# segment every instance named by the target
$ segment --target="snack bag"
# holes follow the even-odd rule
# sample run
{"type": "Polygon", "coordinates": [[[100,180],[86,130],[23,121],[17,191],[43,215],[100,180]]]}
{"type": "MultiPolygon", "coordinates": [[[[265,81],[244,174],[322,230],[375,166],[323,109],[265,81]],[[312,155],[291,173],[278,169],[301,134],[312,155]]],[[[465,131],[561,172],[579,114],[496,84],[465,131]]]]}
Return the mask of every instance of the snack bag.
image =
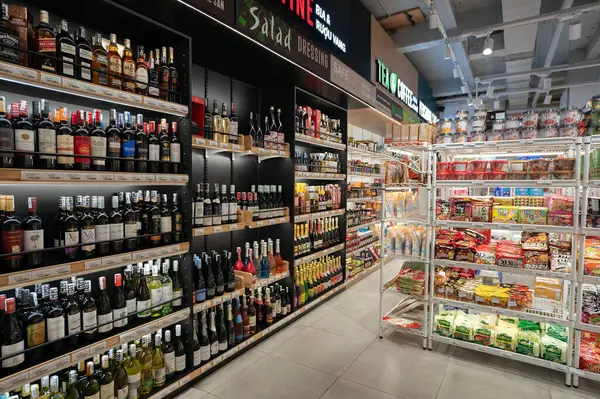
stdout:
{"type": "Polygon", "coordinates": [[[434,331],[438,334],[442,336],[449,337],[452,335],[454,315],[450,314],[441,315],[439,314],[434,317],[434,325],[435,323],[434,331]]]}
{"type": "Polygon", "coordinates": [[[454,321],[452,328],[452,336],[453,338],[469,342],[473,340],[474,330],[474,319],[473,315],[469,315],[462,313],[458,314],[454,321]]]}
{"type": "Polygon", "coordinates": [[[518,330],[516,326],[512,325],[500,325],[499,323],[495,330],[496,333],[494,346],[500,349],[511,351],[514,351],[516,346],[517,340],[518,330]]]}
{"type": "Polygon", "coordinates": [[[477,316],[477,321],[475,325],[474,331],[473,342],[486,346],[494,346],[495,342],[495,327],[497,319],[497,316],[492,314],[482,314],[477,316]]]}
{"type": "Polygon", "coordinates": [[[551,335],[544,334],[541,339],[542,349],[541,354],[543,359],[560,363],[566,363],[567,347],[567,343],[549,336],[551,335]]]}
{"type": "Polygon", "coordinates": [[[540,357],[541,349],[541,339],[540,332],[538,331],[519,330],[517,338],[516,352],[526,355],[536,357],[540,357]]]}

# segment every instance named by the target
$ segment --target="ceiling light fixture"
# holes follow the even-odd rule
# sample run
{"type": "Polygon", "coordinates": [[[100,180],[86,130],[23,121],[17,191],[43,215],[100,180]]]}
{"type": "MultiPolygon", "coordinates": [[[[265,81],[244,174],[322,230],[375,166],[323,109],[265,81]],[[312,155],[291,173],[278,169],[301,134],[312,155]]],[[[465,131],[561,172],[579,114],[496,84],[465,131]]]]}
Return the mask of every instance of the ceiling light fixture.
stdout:
{"type": "Polygon", "coordinates": [[[454,78],[458,78],[460,77],[460,73],[458,68],[456,65],[453,69],[453,76],[454,78]]]}
{"type": "Polygon", "coordinates": [[[432,9],[432,11],[429,17],[429,29],[436,29],[438,26],[438,17],[436,12],[435,9],[432,9]]]}
{"type": "Polygon", "coordinates": [[[547,105],[551,104],[552,100],[552,94],[549,93],[545,95],[544,99],[543,104],[547,105]]]}
{"type": "Polygon", "coordinates": [[[581,22],[574,22],[576,23],[571,23],[569,26],[569,40],[576,40],[580,38],[581,38],[582,30],[582,26],[581,22]]]}
{"type": "Polygon", "coordinates": [[[445,49],[445,54],[444,59],[446,60],[451,59],[451,50],[450,45],[451,44],[447,43],[445,49]]]}
{"type": "Polygon", "coordinates": [[[492,54],[493,50],[494,41],[491,37],[487,37],[484,42],[483,50],[482,54],[487,56],[492,54]]]}
{"type": "Polygon", "coordinates": [[[494,86],[493,88],[492,84],[489,84],[486,91],[486,95],[488,98],[493,96],[494,90],[494,86]]]}

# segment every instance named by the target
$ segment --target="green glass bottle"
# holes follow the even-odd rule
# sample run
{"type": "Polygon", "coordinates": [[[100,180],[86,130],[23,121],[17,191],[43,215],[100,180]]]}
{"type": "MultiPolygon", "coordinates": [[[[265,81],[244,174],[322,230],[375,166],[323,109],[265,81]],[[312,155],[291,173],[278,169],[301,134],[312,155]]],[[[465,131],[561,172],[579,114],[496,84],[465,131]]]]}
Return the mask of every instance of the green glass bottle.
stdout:
{"type": "Polygon", "coordinates": [[[158,265],[152,265],[152,277],[148,279],[147,283],[150,291],[152,309],[151,310],[151,318],[157,318],[162,316],[162,285],[158,276],[158,265]]]}
{"type": "Polygon", "coordinates": [[[159,280],[161,284],[162,290],[162,303],[163,303],[161,311],[162,315],[167,315],[173,311],[173,282],[169,275],[169,261],[168,259],[163,262],[162,267],[162,274],[159,275],[159,280]]]}
{"type": "Polygon", "coordinates": [[[166,375],[166,368],[165,361],[161,346],[161,336],[157,333],[154,338],[155,338],[154,347],[152,353],[152,362],[153,380],[154,378],[153,385],[155,387],[161,387],[165,385],[166,375]]]}
{"type": "Polygon", "coordinates": [[[79,391],[77,386],[77,382],[78,378],[76,370],[71,370],[69,371],[68,380],[66,398],[67,399],[81,399],[82,396],[79,391]]]}
{"type": "Polygon", "coordinates": [[[142,349],[138,356],[138,360],[141,367],[141,386],[140,391],[142,395],[150,393],[152,389],[153,385],[152,353],[149,349],[148,344],[148,339],[145,335],[142,339],[142,349]]]}
{"type": "Polygon", "coordinates": [[[64,399],[64,398],[63,394],[59,391],[59,378],[57,375],[53,375],[50,379],[50,394],[49,398],[52,399],[64,399]]]}
{"type": "Polygon", "coordinates": [[[129,386],[128,381],[128,375],[124,365],[124,355],[122,349],[117,349],[116,354],[115,370],[114,389],[114,399],[128,399],[129,386]]]}
{"type": "Polygon", "coordinates": [[[127,363],[125,363],[125,369],[127,373],[128,391],[128,399],[136,399],[140,396],[139,392],[141,385],[141,366],[138,360],[136,353],[137,349],[135,344],[131,344],[129,347],[129,354],[127,363]]]}
{"type": "Polygon", "coordinates": [[[94,373],[94,363],[90,361],[86,365],[86,374],[87,378],[82,384],[82,392],[84,399],[99,399],[100,386],[97,380],[93,377],[94,373]]]}
{"type": "Polygon", "coordinates": [[[100,399],[114,399],[114,375],[110,369],[109,358],[107,355],[103,355],[101,359],[102,375],[99,381],[100,387],[100,399]]]}

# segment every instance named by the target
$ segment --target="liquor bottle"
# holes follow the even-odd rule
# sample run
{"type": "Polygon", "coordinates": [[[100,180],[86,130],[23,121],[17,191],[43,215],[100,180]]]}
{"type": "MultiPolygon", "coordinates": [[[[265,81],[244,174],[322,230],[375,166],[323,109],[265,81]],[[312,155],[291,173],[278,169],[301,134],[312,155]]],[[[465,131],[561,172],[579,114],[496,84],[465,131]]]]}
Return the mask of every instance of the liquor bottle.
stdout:
{"type": "Polygon", "coordinates": [[[113,399],[115,392],[115,375],[111,366],[109,362],[109,355],[103,355],[101,359],[101,378],[99,379],[100,391],[100,399],[113,399]]]}
{"type": "Polygon", "coordinates": [[[80,399],[82,396],[79,390],[78,385],[78,375],[76,369],[71,369],[67,371],[67,378],[65,394],[67,399],[80,399]]]}
{"type": "Polygon", "coordinates": [[[148,66],[146,63],[143,45],[138,45],[138,53],[135,72],[135,93],[142,95],[147,95],[148,91],[148,85],[149,79],[148,70],[148,66]]]}
{"type": "MultiPolygon", "coordinates": [[[[96,157],[107,157],[107,140],[106,135],[102,127],[102,114],[100,110],[96,109],[93,112],[93,125],[90,126],[91,132],[89,133],[90,151],[91,156],[96,157]]],[[[102,171],[106,169],[106,160],[95,158],[91,160],[91,169],[94,170],[102,171]]]]}
{"type": "Polygon", "coordinates": [[[178,137],[177,136],[177,122],[171,122],[171,131],[170,152],[171,172],[176,174],[181,173],[181,145],[178,137]]]}
{"type": "MultiPolygon", "coordinates": [[[[33,101],[33,110],[34,116],[38,119],[34,127],[36,129],[37,143],[38,151],[42,154],[55,154],[57,150],[56,147],[56,129],[53,123],[48,119],[49,113],[49,104],[47,100],[43,99],[41,101],[41,113],[39,118],[37,114],[40,110],[39,106],[36,107],[37,102],[33,101]]],[[[40,169],[56,169],[56,156],[52,155],[40,155],[37,162],[40,169]]],[[[2,129],[2,112],[0,109],[0,138],[3,138],[2,129]]],[[[8,154],[4,154],[0,154],[0,165],[2,165],[2,158],[8,154]]],[[[4,145],[0,144],[0,148],[4,148],[4,145]]]]}
{"type": "Polygon", "coordinates": [[[78,34],[75,42],[76,44],[76,64],[81,65],[76,67],[76,75],[78,79],[83,80],[88,82],[92,81],[91,66],[92,68],[92,48],[87,41],[87,34],[86,29],[81,25],[76,33],[78,34]]]}
{"type": "MultiPolygon", "coordinates": [[[[121,133],[117,125],[117,113],[115,109],[110,109],[109,125],[105,134],[107,142],[107,157],[111,158],[119,158],[121,155],[121,133]]],[[[107,159],[108,166],[108,170],[115,172],[120,172],[120,161],[117,159],[107,159]]]]}
{"type": "Polygon", "coordinates": [[[162,351],[161,342],[161,337],[158,333],[153,337],[155,338],[154,347],[152,353],[152,361],[153,383],[153,387],[161,387],[165,385],[166,377],[166,368],[165,359],[162,351]]]}
{"type": "Polygon", "coordinates": [[[253,258],[252,253],[253,255],[253,250],[250,248],[248,248],[248,259],[245,265],[244,266],[244,271],[253,275],[256,276],[257,274],[256,266],[254,264],[253,258]]]}
{"type": "Polygon", "coordinates": [[[249,126],[250,126],[248,135],[251,137],[252,141],[252,147],[258,147],[257,143],[256,132],[255,128],[254,127],[254,121],[253,112],[250,112],[249,121],[249,126]]]}
{"type": "Polygon", "coordinates": [[[108,54],[102,42],[102,37],[101,33],[96,33],[95,37],[95,41],[92,48],[92,65],[93,69],[92,74],[92,82],[99,85],[106,86],[108,83],[108,77],[106,73],[108,70],[108,54]]]}
{"type": "Polygon", "coordinates": [[[229,223],[236,223],[238,218],[237,214],[238,208],[238,203],[235,192],[235,185],[231,185],[230,188],[230,195],[228,200],[229,204],[229,210],[228,208],[229,216],[229,223]]]}
{"type": "Polygon", "coordinates": [[[65,246],[65,257],[69,260],[74,260],[78,258],[79,251],[79,247],[71,246],[80,244],[79,223],[77,216],[73,212],[73,197],[66,197],[66,211],[63,219],[62,220],[62,233],[61,246],[65,246]]]}
{"type": "Polygon", "coordinates": [[[174,343],[175,351],[175,373],[183,372],[186,368],[186,358],[187,354],[185,348],[181,339],[181,325],[177,324],[175,327],[175,345],[174,343]]]}
{"type": "Polygon", "coordinates": [[[229,293],[235,291],[235,274],[231,260],[231,252],[223,250],[222,255],[223,262],[222,263],[222,268],[224,277],[225,285],[225,292],[229,293]]]}
{"type": "Polygon", "coordinates": [[[269,260],[267,256],[267,245],[264,241],[261,248],[262,256],[260,262],[259,270],[260,272],[259,277],[262,278],[268,278],[270,275],[270,264],[269,260]]]}
{"type": "MultiPolygon", "coordinates": [[[[57,151],[58,154],[70,155],[74,155],[74,139],[72,130],[68,124],[68,112],[67,108],[61,107],[59,116],[60,120],[60,125],[56,133],[57,151]]],[[[74,169],[74,157],[58,156],[57,160],[59,169],[74,169]]]]}
{"type": "Polygon", "coordinates": [[[134,161],[136,154],[136,132],[133,130],[132,125],[131,113],[125,110],[124,115],[124,128],[121,133],[121,158],[127,158],[127,160],[121,161],[121,170],[124,172],[135,172],[135,161],[134,161]]]}
{"type": "MultiPolygon", "coordinates": [[[[240,305],[239,300],[235,300],[235,309],[233,314],[233,318],[235,335],[236,343],[238,344],[242,342],[243,340],[243,319],[241,313],[240,305]]],[[[233,299],[232,302],[234,301],[233,299]]]]}
{"type": "Polygon", "coordinates": [[[133,286],[131,265],[125,269],[124,275],[125,279],[123,286],[123,295],[125,299],[128,321],[132,322],[135,320],[137,311],[137,302],[135,290],[133,286]]]}
{"type": "Polygon", "coordinates": [[[178,95],[179,88],[179,84],[178,71],[175,65],[174,60],[174,51],[173,47],[169,47],[169,62],[168,64],[170,77],[169,86],[170,91],[169,94],[169,101],[174,102],[180,102],[180,99],[178,95]]]}
{"type": "Polygon", "coordinates": [[[115,288],[113,292],[112,299],[113,323],[114,327],[118,329],[126,327],[128,323],[128,312],[127,303],[122,287],[122,277],[120,273],[116,273],[114,276],[114,282],[115,288]]]}
{"type": "Polygon", "coordinates": [[[267,242],[267,259],[269,263],[270,267],[270,271],[264,271],[267,278],[272,274],[278,273],[281,272],[277,270],[277,262],[274,256],[273,251],[273,241],[269,238],[267,242]]]}
{"type": "Polygon", "coordinates": [[[125,364],[125,369],[127,374],[128,392],[128,399],[136,399],[140,396],[141,378],[141,366],[136,353],[136,344],[129,344],[129,355],[125,364]]]}
{"type": "Polygon", "coordinates": [[[274,317],[273,321],[275,322],[280,320],[281,318],[281,300],[282,302],[280,288],[279,284],[275,284],[274,293],[274,303],[273,301],[274,306],[273,317],[274,317]]]}
{"type": "Polygon", "coordinates": [[[72,126],[74,130],[73,134],[74,138],[74,154],[79,156],[75,158],[75,169],[80,170],[89,170],[90,168],[91,143],[88,129],[87,129],[83,110],[80,110],[72,114],[72,126]]]}
{"type": "MultiPolygon", "coordinates": [[[[23,251],[34,251],[44,249],[44,232],[41,219],[37,214],[37,202],[36,197],[28,197],[28,216],[23,221],[23,251]]],[[[26,255],[26,261],[28,266],[31,267],[41,266],[43,263],[43,252],[33,252],[26,255]]],[[[13,236],[16,234],[12,233],[8,236],[13,236]]],[[[18,231],[16,235],[18,236],[18,231]]]]}
{"type": "Polygon", "coordinates": [[[211,111],[210,113],[209,103],[207,98],[204,98],[204,106],[205,110],[204,121],[204,126],[202,132],[203,133],[201,137],[205,137],[206,139],[211,140],[213,139],[213,117],[211,111]]]}
{"type": "Polygon", "coordinates": [[[142,173],[146,173],[148,168],[147,162],[149,154],[149,144],[148,137],[145,130],[145,125],[143,121],[143,114],[137,114],[136,121],[136,129],[132,130],[135,134],[135,144],[134,142],[135,149],[136,169],[135,167],[136,172],[142,173]]]}
{"type": "Polygon", "coordinates": [[[177,243],[183,241],[183,214],[179,207],[178,193],[173,193],[173,206],[171,210],[171,214],[172,226],[171,228],[173,241],[177,243]]]}
{"type": "Polygon", "coordinates": [[[270,292],[270,290],[267,286],[266,291],[265,302],[263,306],[264,320],[266,326],[268,327],[272,325],[273,323],[273,310],[272,306],[270,292]]]}
{"type": "Polygon", "coordinates": [[[168,260],[162,263],[162,274],[158,274],[158,281],[160,282],[162,289],[162,302],[161,315],[167,315],[173,311],[173,283],[169,275],[169,269],[168,260]]]}
{"type": "Polygon", "coordinates": [[[109,253],[111,244],[109,240],[111,239],[111,229],[110,218],[105,211],[105,203],[103,195],[97,198],[98,204],[98,213],[95,218],[94,223],[95,235],[95,239],[98,244],[96,244],[96,254],[99,256],[105,255],[109,253]]]}
{"type": "Polygon", "coordinates": [[[147,279],[147,284],[150,291],[151,301],[151,317],[154,318],[160,317],[162,314],[162,286],[160,281],[158,278],[158,265],[152,265],[152,274],[151,278],[147,279]]]}
{"type": "Polygon", "coordinates": [[[204,194],[203,209],[204,221],[203,223],[204,227],[209,227],[213,225],[213,208],[212,201],[210,197],[209,187],[209,183],[204,183],[204,194]]]}
{"type": "Polygon", "coordinates": [[[180,282],[178,268],[179,261],[174,259],[173,264],[173,269],[171,274],[172,288],[172,299],[173,297],[172,307],[176,309],[183,305],[182,297],[183,299],[183,288],[180,282]]]}
{"type": "Polygon", "coordinates": [[[209,311],[209,319],[208,336],[210,344],[210,349],[211,359],[219,355],[219,341],[216,329],[215,314],[212,307],[209,311]]]}
{"type": "Polygon", "coordinates": [[[213,211],[214,211],[215,198],[218,198],[217,207],[220,211],[221,217],[217,219],[220,223],[215,223],[215,216],[213,212],[213,225],[222,224],[226,224],[230,223],[230,219],[229,198],[226,191],[226,185],[221,185],[220,190],[221,195],[218,195],[219,189],[219,185],[215,183],[215,191],[216,195],[214,195],[213,202],[213,211]]]}
{"type": "Polygon", "coordinates": [[[256,146],[259,147],[264,147],[264,139],[265,137],[263,132],[261,129],[261,119],[260,114],[256,114],[256,146]]]}
{"type": "Polygon", "coordinates": [[[99,285],[100,293],[96,300],[97,313],[98,321],[98,332],[101,334],[107,334],[111,332],[113,328],[113,315],[112,308],[110,303],[110,299],[106,290],[106,277],[102,276],[99,279],[99,285]]]}
{"type": "Polygon", "coordinates": [[[148,173],[159,173],[159,165],[158,161],[160,160],[160,144],[158,136],[156,135],[155,122],[151,120],[148,125],[149,134],[148,135],[148,160],[151,162],[148,162],[148,173]]]}
{"type": "MultiPolygon", "coordinates": [[[[233,267],[233,269],[239,271],[243,271],[244,269],[244,264],[241,257],[241,248],[239,247],[238,246],[236,250],[237,252],[237,258],[233,267]]],[[[246,257],[243,259],[247,259],[248,255],[248,246],[246,249],[246,257]]]]}
{"type": "Polygon", "coordinates": [[[202,191],[202,186],[200,183],[196,185],[196,190],[194,195],[194,199],[192,205],[192,226],[195,228],[203,226],[203,207],[204,209],[202,191]]]}
{"type": "Polygon", "coordinates": [[[75,71],[74,64],[76,56],[76,45],[68,30],[68,23],[65,19],[61,20],[60,29],[56,37],[56,57],[60,60],[57,64],[59,74],[69,77],[75,77],[75,71]]]}
{"type": "MultiPolygon", "coordinates": [[[[0,99],[0,150],[4,150],[13,151],[15,148],[15,139],[11,121],[7,118],[5,105],[6,101],[5,97],[1,96],[0,99]]],[[[4,152],[0,154],[0,167],[10,168],[14,166],[14,152],[4,152]]]]}
{"type": "Polygon", "coordinates": [[[164,359],[165,369],[165,379],[170,380],[173,376],[175,372],[175,349],[171,341],[171,330],[165,330],[164,335],[164,341],[162,345],[162,351],[164,359]]]}
{"type": "MultiPolygon", "coordinates": [[[[229,143],[236,144],[238,143],[238,133],[239,121],[237,116],[235,113],[235,104],[231,102],[231,112],[228,118],[229,120],[229,132],[228,130],[229,136],[229,143]]],[[[232,194],[234,193],[233,191],[232,194]]]]}
{"type": "Polygon", "coordinates": [[[34,55],[34,67],[52,73],[56,71],[55,63],[56,51],[56,36],[54,31],[49,25],[49,16],[48,12],[44,10],[40,10],[40,22],[34,29],[34,50],[38,53],[42,53],[34,55]]]}
{"type": "Polygon", "coordinates": [[[81,247],[81,253],[84,258],[90,258],[96,256],[96,248],[94,244],[96,241],[96,228],[94,218],[90,212],[89,196],[84,196],[82,201],[82,212],[79,218],[80,230],[80,236],[81,244],[88,244],[81,247]]]}
{"type": "Polygon", "coordinates": [[[153,234],[150,238],[150,242],[151,246],[159,246],[161,242],[161,210],[158,202],[159,202],[158,194],[154,189],[151,193],[151,203],[147,210],[149,223],[148,233],[153,234]]]}
{"type": "Polygon", "coordinates": [[[142,319],[150,317],[151,311],[152,300],[147,278],[146,276],[147,272],[146,267],[140,269],[140,281],[137,292],[137,301],[136,305],[137,313],[138,318],[142,318],[142,319]]]}
{"type": "Polygon", "coordinates": [[[79,303],[75,299],[75,285],[72,283],[67,283],[67,297],[64,306],[66,315],[68,342],[69,346],[75,346],[78,344],[82,325],[81,320],[81,312],[79,303]]]}
{"type": "Polygon", "coordinates": [[[95,399],[99,398],[100,390],[100,386],[98,381],[93,377],[94,371],[94,362],[88,361],[86,365],[86,374],[87,378],[80,384],[81,389],[81,393],[83,394],[84,399],[95,399]]]}
{"type": "Polygon", "coordinates": [[[131,44],[129,39],[124,39],[124,45],[122,61],[122,74],[123,82],[122,87],[124,91],[131,92],[135,92],[136,82],[136,61],[133,56],[131,48],[131,44]]]}
{"type": "MultiPolygon", "coordinates": [[[[58,289],[55,287],[50,288],[49,301],[45,309],[46,327],[47,341],[53,343],[49,345],[51,353],[55,355],[62,353],[63,345],[64,344],[62,340],[65,336],[65,316],[63,307],[59,304],[58,297],[58,289]]],[[[6,311],[8,314],[9,308],[9,303],[10,299],[6,299],[6,311]]]]}
{"type": "Polygon", "coordinates": [[[152,353],[149,347],[149,342],[148,342],[150,335],[146,336],[143,336],[141,340],[142,346],[142,350],[138,353],[138,358],[141,369],[141,382],[140,393],[143,395],[147,394],[152,391],[153,383],[153,364],[152,353]]]}
{"type": "Polygon", "coordinates": [[[210,256],[206,256],[204,260],[205,267],[206,273],[206,299],[211,300],[215,297],[216,291],[216,282],[214,277],[213,270],[211,264],[212,260],[210,256]]]}
{"type": "MultiPolygon", "coordinates": [[[[14,142],[15,150],[34,152],[36,151],[35,144],[36,142],[34,126],[28,119],[28,113],[27,102],[20,100],[17,104],[17,117],[14,121],[13,125],[14,131],[14,142]]],[[[35,154],[17,153],[16,152],[14,162],[16,167],[21,168],[35,168],[35,154]]]]}
{"type": "Polygon", "coordinates": [[[160,218],[160,229],[162,241],[162,245],[169,245],[172,241],[173,216],[168,206],[168,200],[167,194],[162,194],[162,208],[160,218]]]}
{"type": "Polygon", "coordinates": [[[226,318],[225,323],[227,338],[227,346],[232,349],[235,345],[235,335],[233,319],[232,308],[231,301],[227,301],[225,308],[226,314],[226,318]]]}
{"type": "Polygon", "coordinates": [[[96,327],[98,323],[97,320],[97,310],[96,303],[94,299],[91,294],[91,281],[87,279],[84,283],[84,294],[83,299],[80,304],[81,313],[82,317],[82,323],[83,337],[89,340],[93,340],[96,336],[98,331],[96,327]]]}
{"type": "Polygon", "coordinates": [[[161,57],[160,80],[160,98],[163,100],[169,100],[170,93],[169,90],[171,86],[170,71],[169,65],[167,63],[167,51],[166,47],[162,47],[161,57]]]}
{"type": "Polygon", "coordinates": [[[227,113],[227,107],[226,103],[222,103],[221,124],[222,122],[222,133],[220,138],[221,142],[228,143],[230,142],[230,135],[231,121],[227,113]]]}
{"type": "Polygon", "coordinates": [[[196,255],[194,255],[194,263],[197,270],[197,275],[198,275],[196,283],[196,289],[195,293],[196,303],[203,303],[206,299],[206,286],[205,281],[202,270],[202,262],[200,258],[196,255]]]}
{"type": "Polygon", "coordinates": [[[125,251],[133,251],[137,249],[137,240],[138,230],[136,214],[131,202],[131,193],[127,192],[125,195],[125,208],[122,215],[124,236],[125,240],[124,241],[125,251]]]}
{"type": "Polygon", "coordinates": [[[219,345],[219,353],[223,354],[227,351],[228,347],[228,343],[227,330],[225,326],[225,317],[224,313],[223,304],[219,304],[217,308],[216,320],[217,324],[216,331],[217,329],[217,334],[219,345]]]}
{"type": "Polygon", "coordinates": [[[161,131],[159,139],[160,149],[160,173],[171,173],[171,161],[170,154],[171,156],[170,143],[171,145],[169,135],[167,129],[167,124],[166,119],[162,118],[160,125],[161,131]]]}
{"type": "Polygon", "coordinates": [[[110,33],[110,42],[107,55],[108,59],[108,86],[115,89],[121,90],[123,85],[122,78],[121,80],[122,72],[122,59],[119,54],[118,47],[116,41],[116,34],[110,33]]]}
{"type": "Polygon", "coordinates": [[[213,100],[212,126],[212,139],[218,142],[222,142],[222,137],[221,133],[223,133],[223,122],[222,117],[219,113],[217,100],[213,100]]]}
{"type": "Polygon", "coordinates": [[[247,310],[248,320],[248,328],[249,326],[248,332],[249,336],[253,336],[256,333],[257,329],[256,330],[257,326],[256,327],[257,321],[257,315],[254,300],[254,290],[250,289],[250,297],[247,310]]]}
{"type": "MultiPolygon", "coordinates": [[[[160,93],[159,90],[160,82],[160,78],[158,72],[156,68],[154,53],[151,49],[149,52],[148,65],[148,90],[147,92],[150,97],[158,98],[160,93]]],[[[158,62],[158,54],[156,59],[158,62]]]]}
{"type": "Polygon", "coordinates": [[[113,209],[110,216],[110,231],[111,249],[113,253],[119,253],[123,252],[124,236],[124,230],[123,217],[119,205],[119,197],[116,195],[112,195],[112,207],[113,209]]]}
{"type": "MultiPolygon", "coordinates": [[[[27,360],[31,363],[35,363],[39,361],[43,353],[43,347],[32,349],[46,342],[46,321],[43,312],[39,309],[38,304],[37,293],[34,292],[29,295],[29,305],[27,309],[21,317],[26,340],[25,345],[29,349],[26,353],[27,360]]],[[[5,299],[3,308],[6,304],[5,299]]]]}
{"type": "Polygon", "coordinates": [[[246,300],[246,296],[242,296],[241,299],[241,310],[240,312],[242,321],[243,331],[243,338],[244,340],[250,337],[250,322],[248,312],[248,308],[246,300]]]}
{"type": "Polygon", "coordinates": [[[114,370],[114,382],[113,399],[127,399],[129,391],[127,370],[126,372],[123,351],[122,349],[116,349],[116,361],[113,366],[114,370]]]}

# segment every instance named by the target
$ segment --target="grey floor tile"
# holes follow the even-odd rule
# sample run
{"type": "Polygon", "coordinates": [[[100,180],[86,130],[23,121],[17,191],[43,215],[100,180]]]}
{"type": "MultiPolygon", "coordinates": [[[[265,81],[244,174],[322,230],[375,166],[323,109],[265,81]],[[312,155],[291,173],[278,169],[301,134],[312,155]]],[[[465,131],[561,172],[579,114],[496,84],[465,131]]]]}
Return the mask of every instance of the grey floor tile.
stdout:
{"type": "Polygon", "coordinates": [[[284,329],[278,332],[274,335],[268,338],[259,344],[256,348],[258,350],[265,353],[271,353],[275,349],[281,345],[285,343],[298,334],[304,329],[307,328],[303,325],[294,323],[288,326],[284,329]]]}
{"type": "Polygon", "coordinates": [[[346,369],[360,354],[368,345],[368,341],[360,341],[329,332],[315,329],[308,327],[285,344],[278,347],[272,352],[272,355],[336,376],[340,376],[346,369]]]}
{"type": "Polygon", "coordinates": [[[311,328],[330,332],[350,338],[356,339],[362,341],[370,342],[376,336],[376,332],[372,328],[368,329],[362,326],[359,322],[352,319],[351,317],[356,317],[356,312],[348,316],[341,307],[333,310],[318,321],[311,325],[311,328]]]}
{"type": "Polygon", "coordinates": [[[174,398],[177,399],[211,399],[215,397],[211,395],[207,392],[200,389],[194,388],[196,387],[192,387],[187,390],[181,394],[174,398]]]}
{"type": "Polygon", "coordinates": [[[450,360],[446,374],[440,387],[437,399],[471,398],[476,399],[499,399],[503,398],[518,399],[551,399],[550,388],[547,383],[503,371],[497,368],[455,358],[450,360]]]}
{"type": "Polygon", "coordinates": [[[444,376],[450,357],[446,354],[430,351],[426,351],[419,347],[411,344],[404,344],[385,339],[375,339],[344,373],[341,378],[406,399],[434,399],[444,376]]]}
{"type": "Polygon", "coordinates": [[[335,309],[349,318],[354,321],[362,327],[378,335],[379,327],[379,319],[378,312],[362,312],[348,309],[344,307],[339,307],[335,309]]]}
{"type": "Polygon", "coordinates": [[[592,392],[581,391],[577,388],[562,387],[550,386],[551,399],[597,399],[600,395],[600,391],[592,392]]]}
{"type": "Polygon", "coordinates": [[[398,397],[354,383],[340,378],[335,383],[322,397],[321,399],[397,399],[398,397]]]}
{"type": "Polygon", "coordinates": [[[237,376],[234,383],[225,384],[212,393],[222,399],[256,398],[265,399],[319,399],[335,381],[336,377],[270,355],[266,355],[246,371],[237,376]]]}
{"type": "Polygon", "coordinates": [[[240,356],[231,362],[210,375],[195,386],[195,388],[208,392],[212,392],[225,383],[229,381],[258,361],[267,354],[255,348],[240,356]]]}
{"type": "Polygon", "coordinates": [[[320,304],[318,306],[304,315],[297,321],[292,324],[305,327],[309,326],[316,322],[322,318],[335,308],[328,301],[320,304]]]}

